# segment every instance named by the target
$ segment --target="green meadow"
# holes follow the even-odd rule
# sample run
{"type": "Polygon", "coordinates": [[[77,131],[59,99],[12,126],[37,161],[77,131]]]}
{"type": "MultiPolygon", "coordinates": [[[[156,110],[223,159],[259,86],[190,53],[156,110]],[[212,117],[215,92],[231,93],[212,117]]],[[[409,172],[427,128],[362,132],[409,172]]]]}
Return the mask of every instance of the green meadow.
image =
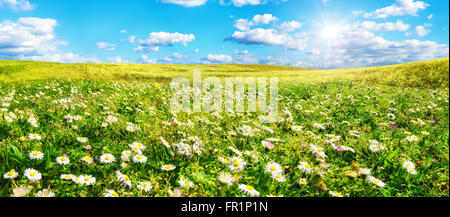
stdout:
{"type": "Polygon", "coordinates": [[[100,197],[104,196],[165,197],[175,196],[238,197],[246,196],[321,197],[410,197],[449,197],[449,58],[395,65],[349,69],[322,70],[280,66],[254,65],[163,65],[141,64],[71,64],[25,61],[0,60],[0,196],[15,196],[100,197]],[[208,113],[170,112],[170,99],[175,91],[168,86],[172,78],[181,76],[191,78],[194,69],[202,69],[202,77],[279,77],[279,121],[265,124],[258,121],[258,113],[216,112],[208,113]]]}

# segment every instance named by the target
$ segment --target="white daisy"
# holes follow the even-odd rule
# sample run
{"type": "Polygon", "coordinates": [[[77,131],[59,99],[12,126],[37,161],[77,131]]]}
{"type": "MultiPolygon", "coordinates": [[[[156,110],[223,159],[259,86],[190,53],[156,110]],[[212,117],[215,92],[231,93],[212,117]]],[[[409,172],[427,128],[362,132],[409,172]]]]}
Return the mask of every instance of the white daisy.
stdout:
{"type": "Polygon", "coordinates": [[[272,178],[278,181],[279,182],[285,182],[286,180],[285,176],[281,174],[277,173],[272,173],[272,178]]]}
{"type": "Polygon", "coordinates": [[[152,190],[152,186],[150,182],[140,182],[138,186],[136,187],[140,190],[143,190],[145,192],[150,192],[148,191],[152,190]]]}
{"type": "Polygon", "coordinates": [[[116,191],[107,189],[105,193],[104,192],[104,197],[119,197],[119,195],[116,191]]]}
{"type": "Polygon", "coordinates": [[[28,138],[31,140],[41,140],[41,136],[37,134],[33,133],[34,134],[29,134],[28,138]]]}
{"type": "Polygon", "coordinates": [[[56,195],[53,192],[47,189],[43,189],[43,190],[38,191],[36,195],[36,197],[53,197],[56,195]]]}
{"type": "Polygon", "coordinates": [[[115,161],[115,157],[111,154],[107,153],[102,155],[101,154],[100,160],[102,163],[109,164],[114,162],[115,161]]]}
{"type": "Polygon", "coordinates": [[[80,182],[80,184],[85,185],[93,185],[96,181],[96,179],[90,175],[80,175],[82,176],[78,177],[80,182]]]}
{"type": "Polygon", "coordinates": [[[126,150],[122,152],[121,159],[126,162],[127,160],[128,162],[131,155],[132,152],[128,150],[126,150]]]}
{"type": "Polygon", "coordinates": [[[255,190],[256,189],[252,186],[243,184],[240,184],[238,187],[239,189],[250,196],[259,196],[259,192],[255,190]]]}
{"type": "Polygon", "coordinates": [[[310,164],[306,162],[300,162],[300,164],[298,166],[299,169],[303,172],[307,174],[310,174],[312,170],[312,168],[310,164]]]}
{"type": "Polygon", "coordinates": [[[281,165],[278,165],[280,164],[273,162],[269,162],[271,163],[267,163],[265,167],[265,171],[272,174],[281,174],[283,171],[281,165]]]}
{"type": "Polygon", "coordinates": [[[17,177],[18,176],[18,172],[17,172],[13,169],[10,170],[10,171],[4,174],[4,179],[13,179],[17,177]]]}
{"type": "Polygon", "coordinates": [[[133,157],[133,162],[138,163],[146,163],[147,161],[147,157],[143,155],[139,154],[135,155],[133,157]]]}
{"type": "Polygon", "coordinates": [[[74,176],[75,175],[69,174],[62,174],[60,177],[61,179],[66,180],[73,180],[74,176]]]}
{"type": "Polygon", "coordinates": [[[70,163],[70,159],[68,157],[64,156],[61,156],[56,158],[57,163],[62,165],[66,165],[70,163]]]}
{"type": "Polygon", "coordinates": [[[35,159],[40,160],[44,157],[44,154],[42,152],[38,151],[31,151],[29,154],[29,158],[31,159],[35,159]]]}
{"type": "Polygon", "coordinates": [[[382,188],[386,187],[385,186],[385,183],[382,181],[374,177],[369,175],[370,176],[367,176],[368,181],[382,188]]]}
{"type": "Polygon", "coordinates": [[[173,170],[177,167],[171,164],[165,164],[167,165],[163,165],[161,168],[162,170],[169,171],[173,170]]]}
{"type": "Polygon", "coordinates": [[[29,168],[24,171],[24,174],[30,181],[35,182],[39,181],[42,177],[41,173],[34,169],[31,169],[29,168]]]}
{"type": "Polygon", "coordinates": [[[81,143],[87,143],[88,142],[88,138],[84,137],[77,137],[77,141],[81,143]]]}
{"type": "Polygon", "coordinates": [[[221,174],[220,174],[218,178],[220,182],[224,183],[228,185],[232,185],[236,180],[231,174],[225,172],[221,174]]]}
{"type": "Polygon", "coordinates": [[[179,180],[179,184],[183,187],[188,188],[192,188],[194,187],[194,183],[191,181],[187,179],[182,178],[179,180]]]}

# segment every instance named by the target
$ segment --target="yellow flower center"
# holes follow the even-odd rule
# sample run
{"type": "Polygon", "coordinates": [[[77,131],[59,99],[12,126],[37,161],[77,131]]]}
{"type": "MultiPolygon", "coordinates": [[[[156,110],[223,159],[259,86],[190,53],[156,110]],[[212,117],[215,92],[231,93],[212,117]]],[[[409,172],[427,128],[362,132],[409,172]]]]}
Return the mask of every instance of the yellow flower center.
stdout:
{"type": "Polygon", "coordinates": [[[139,155],[137,158],[137,159],[142,160],[143,158],[143,156],[139,155]]]}
{"type": "Polygon", "coordinates": [[[119,196],[117,192],[113,192],[112,195],[116,197],[118,197],[119,196]]]}
{"type": "Polygon", "coordinates": [[[276,178],[279,179],[282,177],[280,175],[276,175],[276,178]]]}
{"type": "Polygon", "coordinates": [[[310,165],[308,164],[305,165],[306,168],[310,168],[310,165]]]}
{"type": "Polygon", "coordinates": [[[105,160],[109,160],[110,158],[111,157],[107,156],[106,155],[105,160]]]}
{"type": "Polygon", "coordinates": [[[66,161],[66,158],[65,157],[61,157],[61,161],[66,161]]]}
{"type": "Polygon", "coordinates": [[[8,176],[13,176],[14,174],[14,172],[10,172],[9,171],[8,176]]]}
{"type": "Polygon", "coordinates": [[[89,177],[85,177],[84,180],[85,181],[87,182],[91,179],[89,177]]]}
{"type": "Polygon", "coordinates": [[[171,169],[171,166],[170,165],[166,165],[165,168],[167,169],[171,169]]]}
{"type": "Polygon", "coordinates": [[[189,185],[190,182],[187,180],[185,181],[185,185],[189,185]]]}
{"type": "Polygon", "coordinates": [[[38,156],[40,154],[38,152],[34,152],[33,154],[34,156],[38,156]]]}
{"type": "Polygon", "coordinates": [[[236,163],[235,161],[233,165],[236,167],[240,166],[240,163],[236,161],[236,163]]]}
{"type": "Polygon", "coordinates": [[[246,188],[251,191],[256,190],[251,186],[247,185],[246,188]]]}
{"type": "Polygon", "coordinates": [[[36,174],[35,172],[31,172],[30,175],[31,176],[33,177],[37,175],[36,174]]]}
{"type": "Polygon", "coordinates": [[[271,171],[275,171],[277,169],[275,168],[277,167],[274,166],[270,167],[270,169],[271,171]]]}

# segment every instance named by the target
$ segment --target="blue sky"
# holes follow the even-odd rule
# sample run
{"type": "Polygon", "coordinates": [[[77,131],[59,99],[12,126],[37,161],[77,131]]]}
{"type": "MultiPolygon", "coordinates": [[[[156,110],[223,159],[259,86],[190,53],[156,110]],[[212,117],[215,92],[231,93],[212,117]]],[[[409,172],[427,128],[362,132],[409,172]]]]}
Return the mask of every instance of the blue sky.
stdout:
{"type": "Polygon", "coordinates": [[[440,0],[387,0],[381,1],[319,0],[129,0],[125,1],[91,0],[63,1],[35,0],[0,0],[0,59],[11,59],[68,62],[108,62],[162,64],[178,63],[199,64],[237,63],[250,64],[270,64],[317,68],[342,68],[392,64],[445,57],[449,56],[449,2],[440,0]]]}

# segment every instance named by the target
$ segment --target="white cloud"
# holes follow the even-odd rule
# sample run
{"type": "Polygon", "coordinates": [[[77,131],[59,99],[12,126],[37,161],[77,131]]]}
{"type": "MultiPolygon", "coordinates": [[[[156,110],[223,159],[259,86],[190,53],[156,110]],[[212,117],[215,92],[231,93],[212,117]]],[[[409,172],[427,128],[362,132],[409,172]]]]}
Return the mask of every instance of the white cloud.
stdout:
{"type": "Polygon", "coordinates": [[[260,15],[258,14],[254,16],[250,22],[248,19],[239,19],[235,21],[234,22],[234,27],[239,30],[244,31],[246,31],[250,29],[250,27],[257,25],[264,24],[269,24],[277,21],[279,19],[271,14],[266,14],[260,15]]]}
{"type": "Polygon", "coordinates": [[[0,8],[7,8],[16,11],[30,11],[34,9],[35,7],[35,5],[26,0],[0,0],[0,8]]]}
{"type": "Polygon", "coordinates": [[[386,18],[390,16],[394,16],[409,15],[416,16],[418,11],[420,10],[424,10],[425,8],[429,6],[430,5],[422,1],[406,0],[396,0],[396,2],[392,5],[384,8],[378,9],[373,12],[366,13],[365,12],[363,16],[366,18],[386,18]]]}
{"type": "Polygon", "coordinates": [[[218,55],[209,54],[206,59],[208,61],[214,63],[230,63],[234,60],[233,59],[231,56],[222,54],[218,55]]]}
{"type": "Polygon", "coordinates": [[[268,56],[264,58],[259,60],[259,64],[272,65],[289,65],[290,63],[290,61],[284,57],[280,57],[268,56]]]}
{"type": "Polygon", "coordinates": [[[259,15],[258,14],[254,16],[253,19],[252,19],[255,25],[260,24],[268,24],[272,22],[276,22],[278,19],[279,18],[275,17],[271,14],[267,14],[259,15]]]}
{"type": "Polygon", "coordinates": [[[197,49],[194,50],[194,53],[198,53],[199,51],[198,47],[197,49]]]}
{"type": "Polygon", "coordinates": [[[395,42],[387,40],[368,31],[364,30],[353,30],[355,31],[342,32],[338,38],[328,44],[327,51],[323,53],[321,61],[323,63],[321,67],[328,67],[337,68],[392,64],[407,62],[426,60],[449,56],[449,47],[445,44],[438,44],[432,41],[407,40],[395,42]]]}
{"type": "Polygon", "coordinates": [[[19,18],[17,22],[7,21],[0,22],[0,59],[9,59],[30,60],[41,61],[64,62],[98,62],[97,57],[85,57],[58,49],[60,46],[69,44],[62,40],[57,39],[54,33],[54,29],[57,25],[57,21],[53,19],[45,19],[30,17],[25,17],[23,18],[19,18]]]}
{"type": "Polygon", "coordinates": [[[279,26],[279,30],[283,32],[291,32],[302,27],[302,24],[300,22],[294,21],[287,21],[289,22],[284,22],[279,26]]]}
{"type": "Polygon", "coordinates": [[[279,46],[287,50],[303,50],[306,46],[306,38],[295,38],[291,36],[286,33],[280,32],[274,29],[267,29],[257,28],[247,31],[237,31],[233,33],[229,40],[234,41],[241,44],[245,44],[268,45],[272,45],[279,46]]]}
{"type": "Polygon", "coordinates": [[[166,3],[168,3],[180,5],[186,7],[194,7],[203,5],[208,1],[206,0],[161,0],[161,2],[166,3]]]}
{"type": "Polygon", "coordinates": [[[157,64],[157,60],[155,59],[149,59],[146,55],[142,55],[140,59],[140,63],[141,62],[145,64],[157,64]]]}
{"type": "Polygon", "coordinates": [[[111,51],[115,50],[115,46],[117,45],[111,43],[103,42],[100,42],[96,43],[96,46],[100,49],[106,50],[107,51],[111,51]]]}
{"type": "Polygon", "coordinates": [[[120,33],[127,33],[127,30],[120,30],[120,33]]]}
{"type": "Polygon", "coordinates": [[[430,20],[433,18],[433,14],[431,14],[426,18],[430,20]]]}
{"type": "Polygon", "coordinates": [[[183,44],[183,46],[187,46],[187,44],[195,39],[195,36],[192,34],[183,34],[176,32],[177,33],[159,32],[154,32],[150,33],[149,38],[144,40],[140,39],[136,40],[139,45],[137,48],[134,48],[134,51],[142,51],[147,52],[154,51],[158,51],[160,46],[170,47],[174,45],[175,44],[183,44]]]}
{"type": "Polygon", "coordinates": [[[428,35],[428,33],[432,30],[427,29],[423,26],[416,26],[415,28],[416,34],[417,36],[422,37],[428,35]]]}
{"type": "Polygon", "coordinates": [[[327,4],[329,0],[321,0],[324,5],[326,5],[327,4]]]}
{"type": "Polygon", "coordinates": [[[231,0],[231,1],[235,6],[240,7],[244,6],[245,5],[257,5],[265,3],[267,1],[257,0],[231,0]]]}
{"type": "Polygon", "coordinates": [[[134,42],[136,38],[136,36],[132,35],[133,36],[129,36],[127,40],[129,41],[127,42],[133,43],[134,43],[134,42]]]}
{"type": "Polygon", "coordinates": [[[120,56],[115,56],[117,57],[111,57],[107,58],[108,62],[113,63],[128,63],[128,62],[127,60],[123,60],[120,56]]]}
{"type": "Polygon", "coordinates": [[[350,28],[353,30],[357,30],[378,31],[405,31],[409,29],[410,25],[404,23],[400,20],[398,20],[394,23],[392,22],[378,23],[370,21],[360,22],[353,23],[350,28]]]}

